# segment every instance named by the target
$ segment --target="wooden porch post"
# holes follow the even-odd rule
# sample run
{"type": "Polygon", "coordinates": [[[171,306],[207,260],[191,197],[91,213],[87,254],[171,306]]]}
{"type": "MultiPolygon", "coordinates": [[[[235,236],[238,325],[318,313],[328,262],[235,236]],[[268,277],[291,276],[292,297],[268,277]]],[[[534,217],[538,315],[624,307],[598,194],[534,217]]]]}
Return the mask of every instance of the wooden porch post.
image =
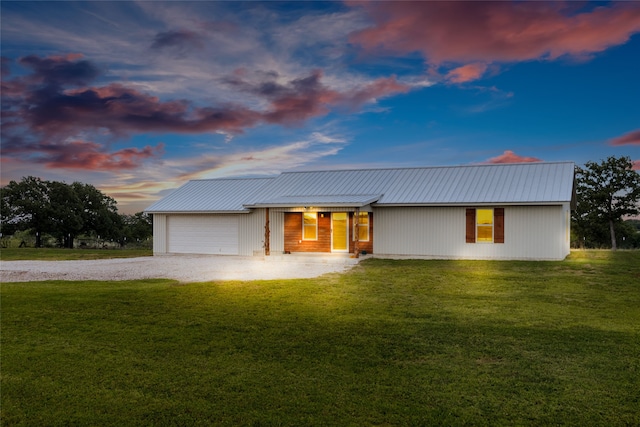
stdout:
{"type": "Polygon", "coordinates": [[[269,212],[269,208],[266,208],[265,215],[265,238],[264,242],[265,256],[269,256],[270,254],[270,229],[269,212]]]}
{"type": "Polygon", "coordinates": [[[360,208],[356,208],[355,210],[354,217],[354,254],[355,258],[359,258],[360,251],[359,244],[359,218],[360,208]]]}

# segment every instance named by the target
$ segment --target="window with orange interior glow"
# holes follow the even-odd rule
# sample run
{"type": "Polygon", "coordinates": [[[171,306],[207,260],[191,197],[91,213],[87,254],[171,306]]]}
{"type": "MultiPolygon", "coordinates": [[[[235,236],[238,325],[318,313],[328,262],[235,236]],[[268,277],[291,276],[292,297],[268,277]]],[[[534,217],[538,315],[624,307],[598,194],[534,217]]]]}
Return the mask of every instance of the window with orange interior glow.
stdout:
{"type": "Polygon", "coordinates": [[[303,240],[317,240],[317,228],[318,224],[317,213],[313,213],[303,212],[303,225],[302,236],[303,240]]]}
{"type": "Polygon", "coordinates": [[[493,209],[476,209],[476,242],[493,242],[494,217],[494,213],[493,209]]]}

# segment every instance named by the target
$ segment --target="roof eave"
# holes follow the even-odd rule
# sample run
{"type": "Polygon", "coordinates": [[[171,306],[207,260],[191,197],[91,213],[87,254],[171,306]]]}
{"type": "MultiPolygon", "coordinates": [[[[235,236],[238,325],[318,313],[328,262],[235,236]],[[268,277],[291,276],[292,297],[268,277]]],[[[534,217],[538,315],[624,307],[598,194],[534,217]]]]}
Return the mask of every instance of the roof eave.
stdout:
{"type": "Polygon", "coordinates": [[[472,201],[464,202],[453,202],[431,203],[372,203],[372,207],[446,207],[469,206],[551,206],[562,205],[571,202],[568,200],[566,201],[534,201],[530,202],[512,201],[488,202],[476,202],[472,201]]]}
{"type": "Polygon", "coordinates": [[[325,208],[331,208],[335,207],[342,208],[357,208],[366,206],[371,204],[371,202],[366,203],[310,203],[306,204],[294,203],[260,203],[249,205],[243,205],[247,208],[297,208],[302,207],[325,208]]]}
{"type": "Polygon", "coordinates": [[[151,214],[244,214],[251,213],[251,210],[247,209],[242,210],[145,210],[144,213],[151,214]]]}

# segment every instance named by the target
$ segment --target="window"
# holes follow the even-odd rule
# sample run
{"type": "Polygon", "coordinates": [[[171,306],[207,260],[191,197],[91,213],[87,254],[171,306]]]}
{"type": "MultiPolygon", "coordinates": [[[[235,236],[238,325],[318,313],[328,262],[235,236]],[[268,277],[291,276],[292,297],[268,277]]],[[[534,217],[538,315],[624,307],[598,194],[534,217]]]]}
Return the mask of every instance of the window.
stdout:
{"type": "Polygon", "coordinates": [[[493,209],[476,209],[476,242],[493,242],[493,228],[494,220],[493,209]]]}
{"type": "MultiPolygon", "coordinates": [[[[369,212],[359,212],[359,218],[358,235],[359,241],[369,241],[369,212]]],[[[354,222],[354,237],[356,232],[355,225],[355,219],[354,222]]]]}
{"type": "Polygon", "coordinates": [[[504,208],[485,208],[473,209],[466,209],[466,243],[484,242],[491,243],[504,243],[504,208]]]}
{"type": "Polygon", "coordinates": [[[318,225],[317,217],[317,213],[311,213],[303,212],[303,225],[302,236],[303,240],[317,240],[317,223],[318,225]]]}

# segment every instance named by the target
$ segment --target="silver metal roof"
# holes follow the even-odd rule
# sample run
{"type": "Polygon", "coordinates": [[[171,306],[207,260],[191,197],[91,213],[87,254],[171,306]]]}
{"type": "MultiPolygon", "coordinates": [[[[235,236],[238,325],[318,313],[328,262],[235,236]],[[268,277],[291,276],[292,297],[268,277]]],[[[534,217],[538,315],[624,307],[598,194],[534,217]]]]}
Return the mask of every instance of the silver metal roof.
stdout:
{"type": "Polygon", "coordinates": [[[558,204],[572,201],[574,182],[574,162],[544,163],[500,164],[439,167],[319,171],[299,172],[286,172],[274,178],[250,179],[219,179],[191,181],[168,196],[149,207],[146,211],[151,213],[174,212],[245,212],[254,207],[332,206],[359,207],[372,203],[376,206],[503,204],[558,204]]]}
{"type": "Polygon", "coordinates": [[[317,195],[285,196],[270,198],[266,201],[254,203],[255,204],[245,205],[247,207],[298,207],[302,206],[327,207],[336,207],[341,206],[356,207],[360,207],[371,204],[380,198],[382,194],[372,195],[368,195],[317,195]]]}
{"type": "Polygon", "coordinates": [[[572,201],[574,177],[574,164],[570,162],[556,163],[530,163],[411,168],[348,170],[282,173],[262,192],[263,197],[254,201],[255,205],[275,205],[285,197],[295,195],[310,205],[314,204],[313,200],[338,195],[351,195],[355,200],[357,196],[364,200],[369,195],[381,195],[375,202],[375,206],[394,205],[443,205],[492,203],[543,204],[567,202],[572,201]]]}
{"type": "Polygon", "coordinates": [[[149,213],[208,212],[234,213],[239,212],[251,212],[243,206],[262,196],[260,191],[275,178],[252,178],[250,179],[224,179],[194,180],[188,182],[167,196],[148,207],[145,211],[149,213]]]}

